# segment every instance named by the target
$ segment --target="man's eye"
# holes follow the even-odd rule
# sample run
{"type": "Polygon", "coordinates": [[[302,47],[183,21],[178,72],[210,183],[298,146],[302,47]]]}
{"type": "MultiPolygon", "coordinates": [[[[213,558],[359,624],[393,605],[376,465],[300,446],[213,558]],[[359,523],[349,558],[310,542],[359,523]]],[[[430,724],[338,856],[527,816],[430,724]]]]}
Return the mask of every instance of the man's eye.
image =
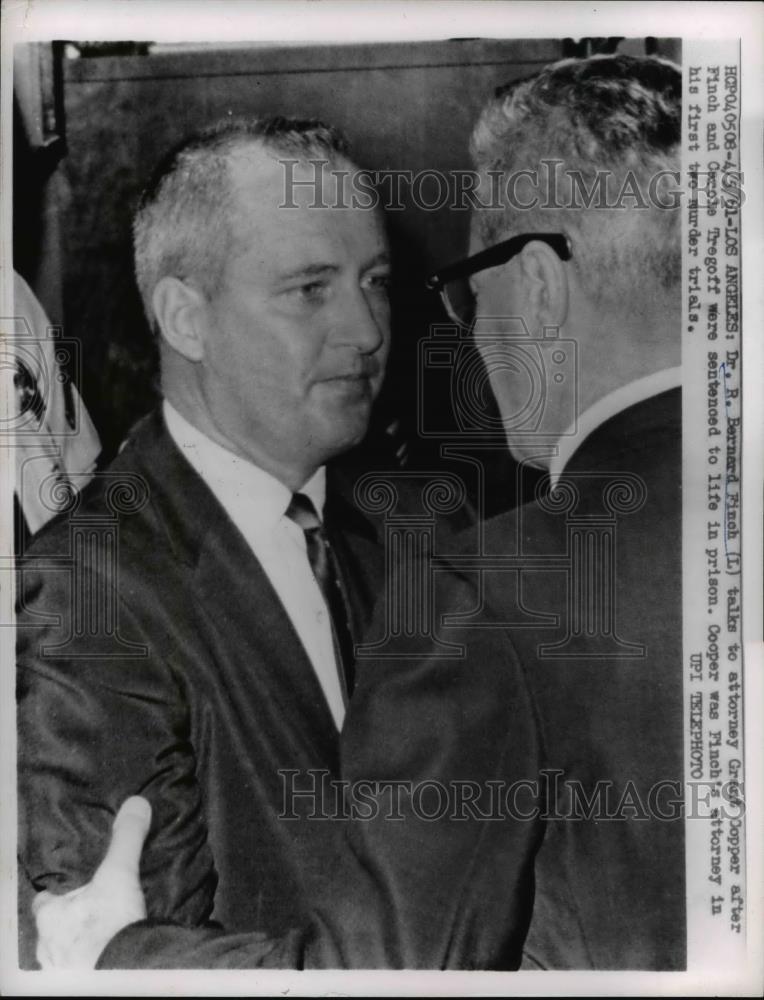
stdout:
{"type": "Polygon", "coordinates": [[[316,281],[306,283],[289,290],[288,295],[300,301],[310,303],[318,303],[325,299],[328,292],[328,284],[323,281],[316,281]]]}
{"type": "Polygon", "coordinates": [[[364,282],[370,290],[380,293],[388,293],[390,289],[391,277],[388,273],[368,275],[364,282]]]}

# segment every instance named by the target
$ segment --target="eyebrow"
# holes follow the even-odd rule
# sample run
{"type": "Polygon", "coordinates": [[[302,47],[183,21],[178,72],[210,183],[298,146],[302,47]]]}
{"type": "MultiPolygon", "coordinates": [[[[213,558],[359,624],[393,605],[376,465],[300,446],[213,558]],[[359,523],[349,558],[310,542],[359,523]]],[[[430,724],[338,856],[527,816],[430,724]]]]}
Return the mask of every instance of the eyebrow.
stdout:
{"type": "Polygon", "coordinates": [[[373,256],[361,269],[362,272],[367,271],[377,266],[390,266],[391,262],[391,257],[389,251],[384,250],[373,256]]]}
{"type": "MultiPolygon", "coordinates": [[[[339,272],[339,265],[328,263],[316,263],[295,269],[278,275],[278,282],[287,282],[304,278],[318,277],[339,272]]],[[[364,273],[378,266],[390,266],[390,255],[388,251],[382,251],[374,256],[360,268],[360,272],[364,273]]]]}
{"type": "Polygon", "coordinates": [[[285,272],[278,275],[278,281],[289,281],[301,278],[321,276],[321,275],[338,272],[340,268],[336,265],[325,263],[321,264],[313,264],[298,268],[293,271],[285,272]]]}

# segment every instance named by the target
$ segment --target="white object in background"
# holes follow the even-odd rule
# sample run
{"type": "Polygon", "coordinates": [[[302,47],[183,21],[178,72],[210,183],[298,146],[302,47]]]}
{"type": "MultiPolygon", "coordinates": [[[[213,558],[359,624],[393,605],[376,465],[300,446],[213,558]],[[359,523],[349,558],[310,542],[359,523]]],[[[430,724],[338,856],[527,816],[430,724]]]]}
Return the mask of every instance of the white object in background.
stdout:
{"type": "Polygon", "coordinates": [[[76,389],[64,367],[76,342],[58,337],[43,308],[25,281],[14,272],[14,326],[12,348],[16,397],[16,493],[26,522],[33,533],[37,531],[60,510],[70,504],[72,491],[80,491],[92,477],[101,448],[99,436],[76,389]]]}

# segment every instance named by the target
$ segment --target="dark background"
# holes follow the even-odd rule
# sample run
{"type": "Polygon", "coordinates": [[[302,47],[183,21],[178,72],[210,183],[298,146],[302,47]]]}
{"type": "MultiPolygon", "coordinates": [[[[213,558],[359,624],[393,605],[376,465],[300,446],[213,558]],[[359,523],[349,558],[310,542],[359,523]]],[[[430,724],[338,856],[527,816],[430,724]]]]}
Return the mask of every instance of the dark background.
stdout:
{"type": "MultiPolygon", "coordinates": [[[[74,377],[103,441],[103,461],[112,457],[128,428],[156,402],[157,355],[133,281],[129,224],[140,191],[162,153],[193,130],[227,115],[280,114],[322,118],[347,132],[358,164],[373,169],[468,170],[467,138],[483,104],[496,87],[562,57],[600,51],[654,52],[679,60],[678,42],[667,40],[467,40],[347,46],[206,48],[194,51],[157,51],[145,43],[64,43],[17,46],[14,145],[14,264],[34,289],[54,323],[81,342],[81,361],[74,377]]],[[[457,436],[448,373],[422,371],[418,345],[433,323],[446,321],[436,298],[422,286],[428,272],[467,253],[468,213],[443,209],[428,212],[410,203],[410,189],[403,186],[405,211],[388,213],[394,264],[393,353],[386,385],[364,456],[383,460],[396,449],[382,429],[397,417],[411,462],[419,466],[438,463],[441,443],[457,436]],[[419,434],[419,409],[441,436],[419,434]]],[[[493,447],[477,451],[489,483],[512,480],[505,447],[495,438],[493,447]]],[[[510,488],[500,490],[497,507],[511,503],[510,488]]],[[[488,414],[493,405],[489,392],[483,401],[488,414]]]]}

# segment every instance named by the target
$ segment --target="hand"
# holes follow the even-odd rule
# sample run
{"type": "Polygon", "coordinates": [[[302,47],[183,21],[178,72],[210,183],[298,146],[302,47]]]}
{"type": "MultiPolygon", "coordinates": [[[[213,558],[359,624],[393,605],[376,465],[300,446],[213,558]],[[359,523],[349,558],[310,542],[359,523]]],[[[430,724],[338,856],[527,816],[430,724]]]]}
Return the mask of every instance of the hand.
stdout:
{"type": "Polygon", "coordinates": [[[46,891],[39,893],[31,905],[38,931],[37,960],[43,968],[94,969],[104,948],[115,934],[129,924],[146,917],[146,906],[139,878],[140,855],[151,823],[151,806],[145,798],[134,796],[125,801],[114,819],[110,845],[103,860],[89,883],[63,895],[55,895],[46,891]]]}

